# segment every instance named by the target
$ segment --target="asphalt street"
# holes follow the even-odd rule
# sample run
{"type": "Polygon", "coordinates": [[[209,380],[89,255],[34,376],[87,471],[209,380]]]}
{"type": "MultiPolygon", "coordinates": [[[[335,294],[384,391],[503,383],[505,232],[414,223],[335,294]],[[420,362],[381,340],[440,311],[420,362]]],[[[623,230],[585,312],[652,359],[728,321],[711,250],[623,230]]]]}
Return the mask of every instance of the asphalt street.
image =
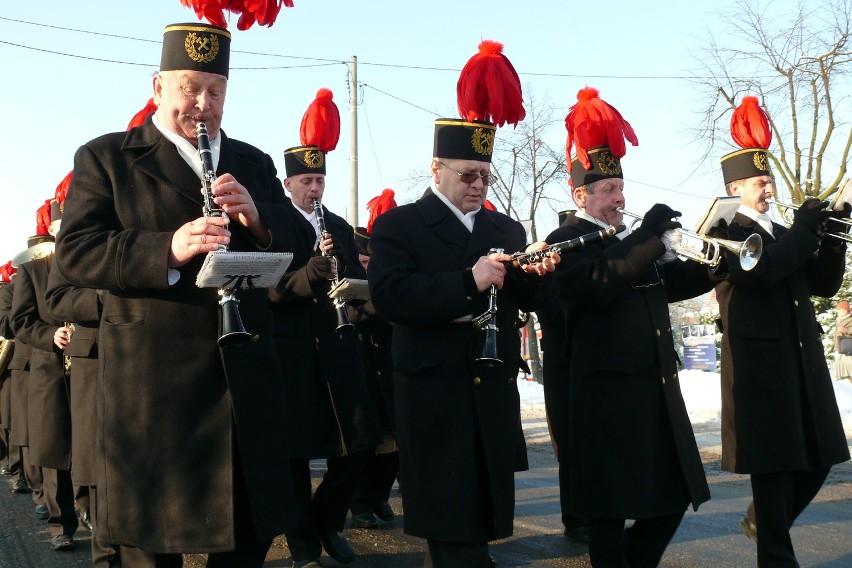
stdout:
{"type": "MultiPolygon", "coordinates": [[[[511,538],[493,543],[491,549],[499,567],[581,567],[590,566],[585,546],[567,541],[563,536],[560,520],[556,464],[543,421],[525,419],[525,431],[529,441],[530,471],[517,474],[515,532],[511,538]]],[[[694,568],[747,567],[756,565],[754,546],[741,532],[738,523],[750,500],[750,488],[747,476],[724,473],[719,468],[718,424],[698,424],[695,428],[713,498],[696,512],[689,511],[661,563],[663,567],[694,568]]],[[[794,526],[792,537],[802,567],[838,568],[852,566],[852,465],[848,462],[834,468],[825,486],[794,526]]],[[[90,534],[86,531],[77,532],[78,549],[62,553],[51,551],[45,523],[34,518],[31,496],[10,493],[12,478],[4,478],[0,487],[0,568],[63,568],[90,565],[90,534]]],[[[376,529],[346,529],[345,534],[359,555],[351,568],[422,567],[425,542],[403,534],[401,497],[396,486],[390,499],[398,518],[376,529]]],[[[264,565],[271,568],[289,567],[291,563],[284,538],[277,538],[264,565]]],[[[186,568],[200,568],[205,563],[202,555],[192,555],[185,558],[186,568]]],[[[316,482],[322,474],[322,461],[313,463],[316,482]]],[[[324,555],[320,562],[327,567],[342,566],[324,555]]]]}

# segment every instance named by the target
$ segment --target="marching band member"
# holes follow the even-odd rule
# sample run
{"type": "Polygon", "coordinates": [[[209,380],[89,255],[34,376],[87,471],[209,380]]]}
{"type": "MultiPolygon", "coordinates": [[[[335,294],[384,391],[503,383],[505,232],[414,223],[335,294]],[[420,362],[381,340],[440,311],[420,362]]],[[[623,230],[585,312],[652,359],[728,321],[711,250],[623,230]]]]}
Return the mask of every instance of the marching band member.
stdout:
{"type": "MultiPolygon", "coordinates": [[[[569,513],[576,517],[589,518],[589,554],[594,567],[656,566],[690,503],[696,508],[711,497],[679,385],[668,303],[708,292],[716,282],[705,265],[673,258],[662,264],[672,230],[681,227],[673,218],[681,214],[659,203],[646,213],[640,227],[629,234],[625,232],[565,255],[556,271],[560,299],[565,312],[568,371],[568,438],[567,448],[560,447],[560,460],[567,460],[569,488],[569,513]],[[636,522],[625,531],[626,519],[636,522]]],[[[569,112],[567,120],[572,197],[579,211],[546,238],[548,243],[560,242],[609,225],[620,226],[625,203],[623,174],[620,160],[626,152],[625,136],[634,146],[638,143],[634,131],[617,111],[599,98],[597,90],[588,87],[578,92],[578,101],[569,112]],[[576,146],[576,155],[570,156],[572,146],[576,146]]]]}
{"type": "Polygon", "coordinates": [[[750,474],[756,519],[741,521],[744,531],[752,531],[756,522],[758,566],[798,566],[788,529],[819,490],[832,465],[848,460],[850,456],[810,296],[832,297],[841,287],[845,265],[846,241],[823,236],[825,222],[832,217],[849,217],[852,207],[847,204],[841,213],[826,211],[819,199],[807,199],[797,211],[790,230],[770,221],[767,214],[775,189],[767,150],[772,140],[768,117],[755,97],[745,97],[731,119],[731,132],[741,149],[721,157],[721,166],[727,194],[741,197],[741,206],[726,231],[719,231],[726,239],[743,240],[753,233],[761,234],[765,244],[760,262],[753,270],[745,271],[729,260],[730,277],[717,288],[723,334],[722,345],[722,470],[750,474]]]}
{"type": "MultiPolygon", "coordinates": [[[[521,224],[505,215],[482,206],[493,177],[490,171],[496,126],[521,121],[524,116],[520,83],[499,42],[484,41],[466,66],[459,81],[459,109],[464,119],[436,119],[433,157],[430,167],[433,183],[420,200],[388,211],[377,218],[371,236],[372,252],[368,276],[372,299],[379,315],[393,324],[394,392],[405,532],[428,540],[427,566],[480,568],[491,566],[487,542],[511,536],[514,507],[514,472],[519,466],[518,444],[523,444],[516,379],[520,363],[519,310],[532,311],[546,294],[548,279],[505,267],[502,255],[488,253],[492,247],[512,252],[523,249],[527,238],[521,224]],[[471,318],[487,310],[492,285],[497,287],[497,349],[503,366],[481,367],[474,361],[483,349],[484,332],[471,326],[471,318]],[[486,89],[496,81],[504,87],[499,95],[486,89]]],[[[541,274],[554,268],[552,259],[528,269],[541,274]]]]}

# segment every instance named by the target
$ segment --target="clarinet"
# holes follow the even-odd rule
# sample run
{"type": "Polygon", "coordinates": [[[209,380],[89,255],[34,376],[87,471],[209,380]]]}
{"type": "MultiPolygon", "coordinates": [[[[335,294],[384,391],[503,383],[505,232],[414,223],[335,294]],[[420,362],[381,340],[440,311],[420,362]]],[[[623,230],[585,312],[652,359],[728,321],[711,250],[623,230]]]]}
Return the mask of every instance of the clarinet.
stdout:
{"type": "MultiPolygon", "coordinates": [[[[345,300],[337,296],[333,301],[337,317],[337,322],[336,331],[341,332],[345,330],[354,328],[354,324],[352,324],[348,316],[345,300]]],[[[327,233],[321,201],[315,198],[312,202],[312,207],[315,212],[320,239],[322,239],[324,234],[327,233]]],[[[337,268],[337,260],[330,251],[323,251],[321,256],[331,257],[334,270],[334,275],[332,279],[332,288],[338,284],[339,278],[337,268]]]]}
{"type": "MultiPolygon", "coordinates": [[[[252,339],[251,334],[246,331],[243,325],[238,308],[239,301],[236,297],[236,288],[224,288],[219,288],[220,321],[221,334],[217,341],[219,347],[236,347],[248,344],[252,339]]],[[[212,193],[212,183],[216,178],[208,132],[205,122],[197,122],[196,127],[197,140],[202,166],[201,190],[204,201],[202,213],[206,217],[226,217],[224,211],[214,201],[214,197],[212,193]]],[[[228,250],[228,246],[220,242],[219,247],[220,252],[228,250]]]]}
{"type": "Polygon", "coordinates": [[[570,240],[552,244],[541,250],[528,253],[520,252],[511,255],[511,262],[513,266],[519,267],[541,261],[552,252],[568,252],[615,235],[624,229],[623,225],[621,226],[610,226],[601,230],[585,234],[570,240]]]}

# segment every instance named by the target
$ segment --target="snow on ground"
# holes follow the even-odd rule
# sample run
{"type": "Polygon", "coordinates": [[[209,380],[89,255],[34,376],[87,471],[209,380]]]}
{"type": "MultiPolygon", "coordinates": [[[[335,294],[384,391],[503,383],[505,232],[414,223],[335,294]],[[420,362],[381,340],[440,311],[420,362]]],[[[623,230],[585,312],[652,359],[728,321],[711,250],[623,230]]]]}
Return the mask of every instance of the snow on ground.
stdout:
{"type": "MultiPolygon", "coordinates": [[[[708,425],[719,424],[721,420],[721,406],[720,377],[719,373],[690,370],[684,370],[679,373],[681,389],[692,425],[708,425]]],[[[521,408],[525,431],[530,431],[529,425],[541,426],[545,419],[543,386],[531,380],[518,380],[521,403],[521,408]]],[[[852,439],[852,381],[833,381],[835,394],[847,437],[852,439]]],[[[545,441],[536,439],[529,442],[545,441]]]]}

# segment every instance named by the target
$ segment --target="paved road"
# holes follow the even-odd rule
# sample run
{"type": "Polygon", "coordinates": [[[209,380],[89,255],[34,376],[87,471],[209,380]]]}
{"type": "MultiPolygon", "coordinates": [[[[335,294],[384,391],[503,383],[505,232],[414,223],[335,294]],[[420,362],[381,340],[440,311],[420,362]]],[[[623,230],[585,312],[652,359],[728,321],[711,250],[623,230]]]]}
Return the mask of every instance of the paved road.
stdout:
{"type": "MultiPolygon", "coordinates": [[[[708,424],[695,426],[713,498],[696,512],[688,512],[660,566],[670,568],[723,568],[756,566],[753,544],[740,533],[738,522],[750,499],[748,477],[721,472],[719,466],[718,425],[708,424]]],[[[500,567],[589,567],[586,547],[565,540],[561,532],[555,462],[542,422],[524,420],[529,441],[530,471],[517,475],[515,535],[492,545],[492,553],[500,567]]],[[[803,567],[835,568],[852,567],[852,464],[844,463],[834,469],[822,491],[800,518],[792,532],[799,561],[803,567]]],[[[30,496],[12,494],[5,485],[12,482],[7,477],[0,486],[0,568],[63,568],[90,565],[88,532],[78,533],[78,550],[57,554],[48,548],[49,537],[42,521],[33,518],[30,496]]],[[[419,568],[422,564],[425,542],[403,535],[401,515],[396,520],[376,530],[347,530],[346,534],[359,556],[351,568],[419,568]]],[[[279,537],[270,551],[265,566],[271,568],[290,567],[286,545],[279,537]]],[[[203,567],[203,556],[187,556],[186,568],[203,567]]],[[[395,488],[391,502],[397,512],[402,511],[399,493],[395,488]]],[[[341,566],[330,558],[322,557],[322,565],[328,567],[341,566]]],[[[315,476],[322,475],[321,462],[315,462],[315,476]]]]}

